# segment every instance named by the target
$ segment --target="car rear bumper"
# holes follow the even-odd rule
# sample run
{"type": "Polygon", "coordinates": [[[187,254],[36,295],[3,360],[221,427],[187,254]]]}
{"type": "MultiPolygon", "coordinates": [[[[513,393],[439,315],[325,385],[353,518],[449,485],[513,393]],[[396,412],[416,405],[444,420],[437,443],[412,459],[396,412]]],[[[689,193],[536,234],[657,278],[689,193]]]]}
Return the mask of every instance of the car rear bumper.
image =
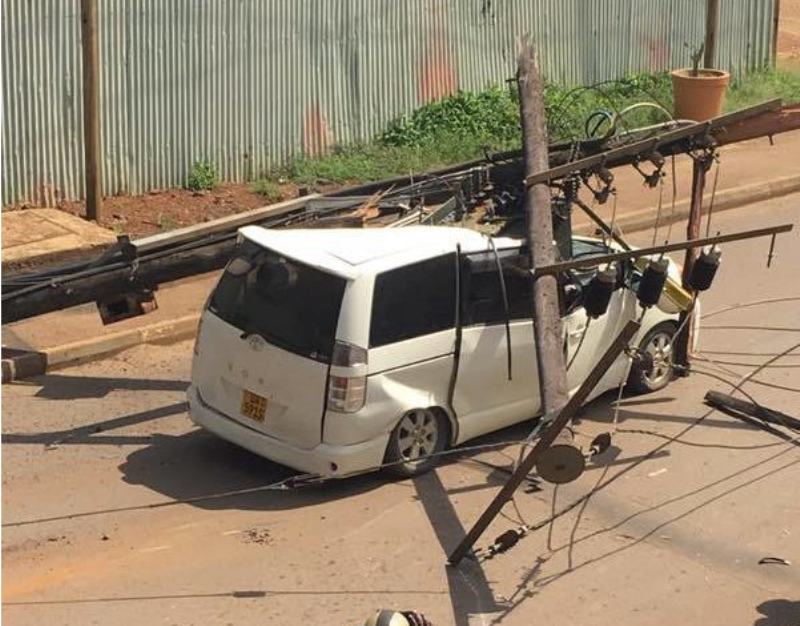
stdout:
{"type": "Polygon", "coordinates": [[[382,463],[388,441],[388,435],[368,441],[346,446],[335,446],[323,443],[310,450],[302,449],[264,434],[248,427],[215,410],[204,402],[200,396],[196,387],[192,384],[187,391],[187,397],[189,404],[189,416],[194,423],[220,437],[252,452],[276,462],[304,472],[333,477],[371,469],[382,463]]]}

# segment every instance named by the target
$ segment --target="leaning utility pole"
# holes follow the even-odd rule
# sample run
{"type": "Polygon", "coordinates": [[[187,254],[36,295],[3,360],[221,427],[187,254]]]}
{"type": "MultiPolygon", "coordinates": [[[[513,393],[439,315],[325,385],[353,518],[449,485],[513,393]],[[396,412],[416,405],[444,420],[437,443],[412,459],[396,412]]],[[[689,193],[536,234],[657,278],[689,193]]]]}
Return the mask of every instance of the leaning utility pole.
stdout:
{"type": "MultiPolygon", "coordinates": [[[[699,239],[700,235],[702,216],[703,197],[707,173],[713,162],[713,153],[707,153],[693,157],[693,171],[690,209],[687,224],[687,241],[699,239]]],[[[679,376],[687,376],[688,374],[690,348],[692,339],[692,329],[690,321],[686,319],[693,314],[693,308],[688,311],[681,311],[679,318],[679,324],[681,331],[675,339],[674,344],[674,362],[683,368],[677,371],[679,376]]],[[[688,248],[685,253],[682,276],[683,288],[690,289],[689,282],[693,267],[697,254],[696,249],[688,248]]]]}
{"type": "MultiPolygon", "coordinates": [[[[536,277],[533,281],[532,303],[534,330],[542,411],[545,416],[553,416],[564,407],[569,399],[557,279],[553,275],[536,277]]],[[[533,47],[527,35],[522,41],[518,64],[518,80],[522,126],[524,170],[526,177],[549,170],[548,141],[543,93],[543,82],[535,60],[533,47]]],[[[530,268],[547,265],[556,261],[554,245],[550,190],[545,182],[527,186],[524,199],[530,268]]],[[[559,436],[554,447],[570,446],[572,439],[570,431],[565,428],[559,436]]]]}
{"type": "Polygon", "coordinates": [[[99,73],[97,31],[97,0],[81,0],[81,31],[82,53],[84,139],[86,218],[95,221],[99,220],[102,197],[102,179],[99,107],[99,73]]]}

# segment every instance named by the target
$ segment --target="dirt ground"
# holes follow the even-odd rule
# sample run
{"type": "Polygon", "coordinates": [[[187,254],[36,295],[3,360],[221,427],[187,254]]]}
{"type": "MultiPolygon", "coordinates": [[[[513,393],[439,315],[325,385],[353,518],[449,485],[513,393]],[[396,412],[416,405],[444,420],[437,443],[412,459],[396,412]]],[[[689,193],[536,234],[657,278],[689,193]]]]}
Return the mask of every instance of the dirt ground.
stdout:
{"type": "MultiPolygon", "coordinates": [[[[190,376],[191,343],[138,347],[112,358],[2,387],[3,620],[11,626],[74,624],[316,624],[357,625],[379,606],[422,610],[436,626],[552,623],[653,626],[681,624],[772,626],[800,625],[800,447],[704,407],[702,397],[709,388],[729,390],[709,373],[735,379],[776,354],[796,348],[744,387],[761,403],[796,416],[800,379],[800,311],[796,277],[800,254],[800,231],[779,239],[772,269],[766,270],[767,240],[727,245],[715,287],[703,299],[702,357],[693,375],[654,395],[624,399],[613,447],[591,464],[582,479],[555,489],[548,484],[522,489],[481,540],[479,547],[517,523],[537,523],[608,482],[588,500],[521,541],[512,551],[488,561],[448,568],[446,557],[503,483],[517,448],[511,445],[462,457],[419,479],[399,481],[373,475],[300,491],[258,490],[293,473],[193,428],[185,414],[184,391],[190,376]],[[760,564],[764,557],[785,558],[791,565],[760,564]]],[[[800,228],[797,195],[718,215],[714,226],[726,232],[790,221],[800,228]]],[[[579,442],[585,447],[597,433],[610,431],[613,398],[606,396],[588,405],[577,426],[579,442]]],[[[529,432],[525,423],[471,443],[517,441],[529,432]]]]}
{"type": "MultiPolygon", "coordinates": [[[[100,225],[120,233],[127,233],[134,238],[207,221],[267,205],[271,203],[296,197],[298,188],[288,183],[281,186],[281,197],[271,199],[253,192],[249,183],[241,184],[223,184],[213,190],[196,192],[184,189],[154,190],[147,194],[136,196],[115,196],[104,199],[100,225]]],[[[78,201],[65,204],[58,208],[80,216],[85,215],[85,202],[78,201]]]]}
{"type": "MultiPolygon", "coordinates": [[[[253,192],[253,183],[222,183],[212,190],[194,192],[186,189],[153,190],[146,194],[135,196],[113,196],[104,199],[100,225],[120,233],[125,233],[134,238],[208,221],[297,197],[300,190],[298,186],[290,182],[284,182],[279,185],[280,195],[269,197],[253,192]]],[[[85,215],[85,204],[82,200],[63,204],[58,208],[80,216],[85,215]]],[[[340,189],[341,185],[325,183],[314,186],[310,191],[325,193],[340,189]]]]}

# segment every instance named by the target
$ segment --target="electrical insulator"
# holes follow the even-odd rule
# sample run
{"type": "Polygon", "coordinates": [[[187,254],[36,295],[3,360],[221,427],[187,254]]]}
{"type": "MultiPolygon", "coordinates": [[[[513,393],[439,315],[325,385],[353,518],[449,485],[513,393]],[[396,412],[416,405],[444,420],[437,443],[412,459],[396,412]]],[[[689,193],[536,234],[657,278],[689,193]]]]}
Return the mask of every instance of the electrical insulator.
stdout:
{"type": "Polygon", "coordinates": [[[517,544],[522,536],[520,532],[512,529],[513,530],[507,530],[496,538],[491,551],[495,554],[505,552],[517,544]]]}
{"type": "Polygon", "coordinates": [[[606,185],[611,185],[614,180],[614,176],[612,172],[608,169],[604,167],[601,167],[596,170],[597,177],[606,185]]]}
{"type": "Polygon", "coordinates": [[[644,272],[637,293],[637,298],[641,306],[645,308],[653,306],[658,302],[667,279],[667,272],[669,263],[668,259],[663,258],[656,260],[651,260],[644,272]]]}
{"type": "Polygon", "coordinates": [[[704,291],[710,288],[720,263],[721,251],[718,247],[712,247],[708,252],[702,251],[699,257],[693,265],[688,282],[689,286],[695,291],[704,291]]]}
{"type": "Polygon", "coordinates": [[[611,445],[612,440],[611,433],[606,432],[598,435],[594,438],[590,445],[590,449],[593,455],[599,455],[606,451],[611,445]]]}
{"type": "Polygon", "coordinates": [[[604,270],[596,272],[588,284],[584,300],[584,304],[587,315],[591,318],[595,319],[605,314],[608,308],[610,300],[617,282],[617,271],[609,266],[604,270]]]}

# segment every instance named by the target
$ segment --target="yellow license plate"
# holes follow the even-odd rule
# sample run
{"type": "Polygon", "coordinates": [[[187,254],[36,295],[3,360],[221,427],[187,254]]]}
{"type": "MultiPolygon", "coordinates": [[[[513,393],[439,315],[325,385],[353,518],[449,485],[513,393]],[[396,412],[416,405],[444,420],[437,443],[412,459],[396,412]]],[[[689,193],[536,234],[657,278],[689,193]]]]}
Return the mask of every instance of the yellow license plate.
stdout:
{"type": "Polygon", "coordinates": [[[264,422],[268,402],[268,399],[244,389],[241,407],[241,413],[245,416],[258,422],[264,422]]]}

